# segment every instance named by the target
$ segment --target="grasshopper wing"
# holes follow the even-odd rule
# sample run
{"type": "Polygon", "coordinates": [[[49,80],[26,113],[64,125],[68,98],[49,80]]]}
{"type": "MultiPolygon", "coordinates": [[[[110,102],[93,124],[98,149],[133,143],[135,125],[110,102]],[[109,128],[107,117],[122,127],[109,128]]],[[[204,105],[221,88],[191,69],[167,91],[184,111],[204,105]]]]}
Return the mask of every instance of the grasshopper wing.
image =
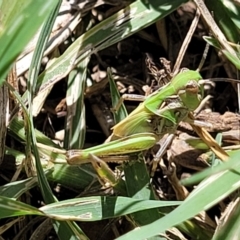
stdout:
{"type": "Polygon", "coordinates": [[[115,136],[122,137],[127,136],[138,133],[143,133],[147,132],[151,133],[155,132],[152,129],[151,124],[150,122],[153,115],[153,113],[152,113],[145,108],[143,104],[140,104],[130,115],[112,128],[113,129],[113,133],[115,136]]]}

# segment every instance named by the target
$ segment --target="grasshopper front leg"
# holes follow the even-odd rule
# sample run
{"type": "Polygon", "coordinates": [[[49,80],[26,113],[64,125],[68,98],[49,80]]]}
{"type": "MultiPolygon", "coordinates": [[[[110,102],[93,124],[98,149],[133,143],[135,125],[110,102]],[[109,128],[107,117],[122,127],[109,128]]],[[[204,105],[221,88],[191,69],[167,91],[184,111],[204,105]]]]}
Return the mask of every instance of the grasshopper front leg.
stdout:
{"type": "Polygon", "coordinates": [[[96,170],[98,176],[99,182],[100,182],[102,186],[109,186],[109,185],[119,192],[124,195],[127,195],[126,185],[124,181],[121,177],[121,176],[112,171],[112,170],[108,165],[106,162],[94,155],[90,154],[90,157],[93,168],[96,170]]]}
{"type": "Polygon", "coordinates": [[[122,105],[124,101],[130,101],[143,102],[146,98],[146,96],[134,94],[123,94],[120,98],[117,104],[114,108],[110,109],[113,111],[116,111],[117,112],[122,105]]]}

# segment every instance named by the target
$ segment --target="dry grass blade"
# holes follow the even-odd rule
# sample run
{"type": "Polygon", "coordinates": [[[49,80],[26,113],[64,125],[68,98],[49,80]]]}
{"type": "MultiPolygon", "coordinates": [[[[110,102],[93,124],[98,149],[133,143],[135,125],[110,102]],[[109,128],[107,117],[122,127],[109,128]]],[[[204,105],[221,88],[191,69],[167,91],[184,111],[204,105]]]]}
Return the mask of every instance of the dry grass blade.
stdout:
{"type": "Polygon", "coordinates": [[[5,142],[7,127],[7,123],[6,119],[8,118],[8,108],[9,98],[8,89],[6,85],[2,85],[0,88],[0,126],[0,165],[1,165],[5,151],[5,142]]]}
{"type": "Polygon", "coordinates": [[[197,126],[192,125],[192,126],[194,130],[200,137],[210,148],[222,161],[227,161],[229,158],[229,156],[219,145],[205,129],[197,126]]]}
{"type": "Polygon", "coordinates": [[[194,32],[198,24],[199,18],[200,20],[200,14],[201,16],[199,9],[197,8],[195,17],[194,18],[191,25],[186,37],[185,38],[181,48],[179,52],[178,57],[175,63],[173,70],[173,75],[177,74],[181,65],[182,61],[183,58],[186,52],[188,46],[190,42],[194,32]]]}

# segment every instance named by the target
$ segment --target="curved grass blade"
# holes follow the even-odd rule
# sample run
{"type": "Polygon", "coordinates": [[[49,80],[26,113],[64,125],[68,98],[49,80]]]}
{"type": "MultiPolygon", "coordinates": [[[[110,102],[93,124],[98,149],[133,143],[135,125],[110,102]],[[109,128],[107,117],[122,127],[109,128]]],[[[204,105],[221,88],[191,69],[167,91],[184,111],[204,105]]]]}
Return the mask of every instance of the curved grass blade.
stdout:
{"type": "MultiPolygon", "coordinates": [[[[114,79],[113,78],[112,73],[110,68],[108,68],[107,71],[110,88],[110,91],[111,95],[112,105],[113,107],[117,106],[118,103],[120,99],[120,95],[115,83],[114,79]]],[[[123,103],[118,110],[116,113],[115,110],[113,114],[114,116],[115,124],[118,123],[125,118],[126,118],[128,114],[126,109],[123,103]]]]}
{"type": "Polygon", "coordinates": [[[43,213],[36,208],[22,202],[14,200],[14,199],[1,196],[0,197],[0,204],[1,214],[0,219],[4,218],[17,216],[32,215],[44,215],[43,213]]]}
{"type": "Polygon", "coordinates": [[[75,69],[70,72],[68,80],[68,84],[66,100],[67,108],[67,114],[65,126],[64,147],[66,149],[70,149],[75,148],[79,149],[83,148],[85,137],[86,128],[85,123],[85,113],[84,96],[85,88],[87,77],[87,66],[90,59],[87,51],[85,54],[87,57],[82,61],[78,65],[75,69]]]}
{"type": "Polygon", "coordinates": [[[130,198],[124,197],[103,197],[99,196],[93,197],[78,198],[72,199],[50,204],[47,205],[38,209],[29,205],[13,199],[0,196],[0,206],[1,214],[0,218],[4,218],[12,216],[31,215],[44,215],[49,217],[53,219],[64,220],[89,221],[94,221],[127,215],[128,214],[145,209],[158,208],[169,206],[175,206],[180,204],[180,201],[164,201],[142,200],[138,200],[130,198]]]}
{"type": "Polygon", "coordinates": [[[237,27],[239,30],[240,28],[240,22],[239,18],[240,12],[240,5],[236,3],[238,1],[222,0],[221,1],[224,6],[224,9],[227,13],[228,15],[237,27]]]}
{"type": "Polygon", "coordinates": [[[16,0],[12,1],[1,1],[0,9],[1,13],[0,40],[0,47],[1,45],[0,54],[0,85],[6,76],[9,69],[14,61],[39,28],[51,11],[56,5],[58,1],[56,0],[43,1],[41,0],[16,0]],[[32,16],[34,16],[34,21],[32,21],[32,16]]]}
{"type": "Polygon", "coordinates": [[[18,198],[24,193],[28,191],[32,188],[38,185],[37,177],[33,177],[31,178],[30,178],[22,180],[9,183],[2,186],[0,186],[0,196],[2,196],[12,198],[18,198]]]}
{"type": "MultiPolygon", "coordinates": [[[[30,78],[28,82],[28,88],[29,94],[28,98],[29,106],[29,111],[24,110],[24,114],[26,123],[25,125],[26,135],[26,140],[27,142],[26,147],[26,151],[27,159],[31,159],[31,145],[35,156],[37,171],[38,170],[39,183],[41,188],[44,199],[46,202],[50,202],[57,201],[53,194],[51,190],[45,175],[42,168],[38,151],[36,145],[36,138],[33,125],[32,119],[32,115],[31,106],[33,94],[36,83],[36,79],[41,62],[42,55],[48,39],[47,35],[49,36],[51,30],[51,26],[53,24],[58,12],[58,10],[61,4],[61,1],[58,1],[58,5],[52,5],[56,8],[53,9],[51,8],[47,10],[44,17],[49,16],[49,12],[52,11],[52,12],[41,33],[39,38],[39,42],[38,46],[35,50],[34,55],[30,69],[30,78]]],[[[53,225],[58,226],[54,229],[58,232],[60,228],[65,229],[63,235],[59,236],[60,239],[69,239],[77,234],[79,236],[83,236],[82,231],[78,228],[76,224],[68,222],[62,222],[60,223],[56,223],[53,225]],[[76,230],[73,233],[72,229],[76,230]]],[[[32,24],[32,21],[28,20],[31,24],[32,24]]],[[[21,104],[23,102],[20,100],[21,104]]],[[[87,238],[84,236],[85,240],[87,238]]]]}
{"type": "Polygon", "coordinates": [[[228,40],[229,41],[236,43],[239,41],[239,34],[238,30],[236,26],[230,17],[229,17],[227,8],[223,1],[221,0],[212,0],[210,1],[206,1],[205,3],[209,10],[210,11],[214,13],[214,19],[228,40]]]}
{"type": "MultiPolygon", "coordinates": [[[[161,219],[154,222],[145,226],[140,229],[136,229],[118,238],[122,240],[129,239],[134,236],[134,238],[139,239],[144,239],[153,236],[157,235],[158,233],[168,229],[169,228],[175,226],[188,219],[192,218],[200,212],[208,209],[240,187],[240,173],[235,170],[229,169],[212,176],[203,181],[189,196],[182,204],[170,213],[161,219]]],[[[231,157],[229,161],[234,165],[231,166],[235,169],[239,169],[240,164],[239,161],[239,151],[236,151],[231,157]]]]}

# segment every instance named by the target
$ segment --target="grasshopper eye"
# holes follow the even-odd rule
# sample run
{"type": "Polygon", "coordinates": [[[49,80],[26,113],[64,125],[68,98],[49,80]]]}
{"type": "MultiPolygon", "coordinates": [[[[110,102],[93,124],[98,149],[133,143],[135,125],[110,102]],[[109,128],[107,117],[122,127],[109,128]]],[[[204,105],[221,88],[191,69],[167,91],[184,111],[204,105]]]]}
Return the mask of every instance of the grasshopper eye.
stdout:
{"type": "Polygon", "coordinates": [[[198,93],[199,91],[199,86],[197,82],[193,80],[192,80],[188,82],[185,87],[185,90],[190,93],[198,93]]]}

